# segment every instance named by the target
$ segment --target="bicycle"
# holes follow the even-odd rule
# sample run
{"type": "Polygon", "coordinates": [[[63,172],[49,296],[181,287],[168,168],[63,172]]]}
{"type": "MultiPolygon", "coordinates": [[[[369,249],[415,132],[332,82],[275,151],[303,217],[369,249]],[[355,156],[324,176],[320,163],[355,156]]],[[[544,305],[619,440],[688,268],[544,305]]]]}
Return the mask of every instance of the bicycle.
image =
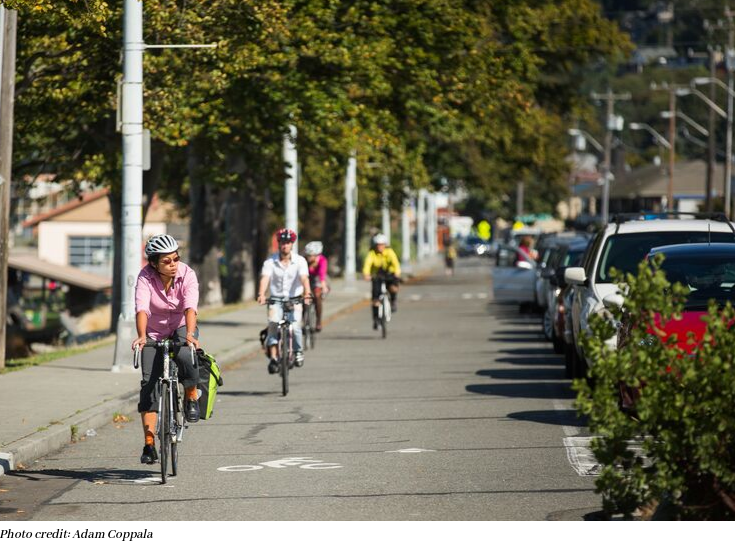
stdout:
{"type": "Polygon", "coordinates": [[[303,297],[299,296],[290,298],[270,297],[267,301],[268,305],[277,304],[281,304],[283,311],[281,320],[277,323],[278,331],[278,342],[277,346],[279,366],[279,373],[282,379],[282,393],[285,397],[289,391],[289,371],[294,365],[295,360],[294,339],[294,331],[293,324],[288,317],[293,310],[295,305],[304,301],[303,297]]]}
{"type": "MultiPolygon", "coordinates": [[[[158,418],[156,428],[156,434],[159,438],[162,485],[167,483],[169,451],[171,456],[171,475],[176,476],[178,472],[178,444],[182,441],[184,429],[189,427],[185,424],[184,413],[184,389],[178,379],[178,365],[170,366],[173,355],[172,349],[189,345],[184,341],[174,341],[169,338],[162,341],[148,341],[142,347],[154,347],[158,349],[163,349],[163,370],[156,387],[158,395],[158,418]],[[176,395],[172,396],[175,391],[176,395]]],[[[139,368],[142,356],[141,346],[136,346],[134,357],[134,368],[139,368]]],[[[192,358],[194,362],[194,347],[191,345],[192,358]]]]}
{"type": "Polygon", "coordinates": [[[378,300],[378,319],[381,331],[382,338],[387,338],[387,325],[391,319],[391,312],[390,295],[387,289],[386,281],[387,277],[384,275],[379,275],[375,277],[381,282],[381,291],[378,300]]]}
{"type": "Polygon", "coordinates": [[[304,350],[309,349],[315,349],[316,329],[316,306],[315,301],[313,298],[309,304],[304,304],[303,323],[302,327],[304,344],[304,350]]]}

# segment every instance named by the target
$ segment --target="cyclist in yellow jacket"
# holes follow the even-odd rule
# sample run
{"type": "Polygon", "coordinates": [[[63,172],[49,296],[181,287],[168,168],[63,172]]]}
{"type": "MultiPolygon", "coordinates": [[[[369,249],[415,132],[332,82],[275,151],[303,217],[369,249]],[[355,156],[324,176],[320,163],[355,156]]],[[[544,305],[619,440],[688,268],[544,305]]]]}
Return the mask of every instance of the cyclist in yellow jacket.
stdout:
{"type": "Polygon", "coordinates": [[[378,309],[381,290],[381,282],[384,281],[390,294],[391,308],[392,312],[397,312],[397,295],[401,272],[399,259],[394,251],[387,246],[388,242],[387,237],[380,232],[372,238],[373,248],[368,254],[363,265],[363,275],[366,281],[372,281],[373,319],[373,328],[378,329],[378,309]]]}

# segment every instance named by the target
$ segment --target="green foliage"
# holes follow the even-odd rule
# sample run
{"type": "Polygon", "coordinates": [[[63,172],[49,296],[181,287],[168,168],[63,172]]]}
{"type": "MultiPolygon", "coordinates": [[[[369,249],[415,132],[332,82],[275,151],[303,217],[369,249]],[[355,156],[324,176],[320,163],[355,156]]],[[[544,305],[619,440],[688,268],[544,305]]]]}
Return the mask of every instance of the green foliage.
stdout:
{"type": "Polygon", "coordinates": [[[730,326],[735,320],[735,311],[729,302],[723,308],[711,301],[705,320],[707,328],[703,343],[691,355],[676,345],[674,336],[665,340],[662,325],[680,316],[688,289],[677,283],[670,285],[660,267],[662,261],[658,255],[653,264],[641,263],[637,275],[616,276],[616,283],[626,295],[624,309],[591,317],[591,335],[584,338],[583,347],[591,366],[589,381],[576,380],[578,410],[589,417],[590,430],[598,436],[593,443],[593,452],[604,468],[596,483],[606,512],[630,515],[638,508],[653,501],[671,503],[677,510],[678,517],[702,519],[735,519],[735,365],[735,333],[730,326]],[[632,412],[620,410],[620,384],[640,390],[632,412]],[[624,326],[618,333],[625,340],[617,348],[609,347],[604,341],[615,335],[615,321],[622,321],[624,326]]]}
{"type": "Polygon", "coordinates": [[[99,32],[104,33],[106,29],[104,22],[111,12],[107,0],[1,0],[0,4],[9,9],[19,10],[22,16],[36,17],[51,14],[63,17],[69,22],[81,22],[94,28],[99,32]]]}

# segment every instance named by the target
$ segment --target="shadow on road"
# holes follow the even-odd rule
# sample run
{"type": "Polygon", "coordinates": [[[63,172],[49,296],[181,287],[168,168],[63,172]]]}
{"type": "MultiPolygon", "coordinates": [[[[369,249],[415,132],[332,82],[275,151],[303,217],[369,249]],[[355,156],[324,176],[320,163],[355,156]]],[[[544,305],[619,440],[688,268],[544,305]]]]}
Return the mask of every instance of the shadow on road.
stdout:
{"type": "Polygon", "coordinates": [[[521,421],[527,421],[553,425],[578,427],[581,428],[586,426],[586,420],[578,417],[576,410],[549,410],[527,411],[517,412],[508,414],[507,417],[513,419],[521,421]]]}
{"type": "Polygon", "coordinates": [[[113,469],[102,468],[81,470],[70,470],[48,469],[34,471],[30,470],[26,471],[16,471],[8,473],[8,476],[12,476],[33,481],[41,481],[57,478],[84,481],[102,484],[106,483],[121,484],[130,484],[138,480],[146,480],[160,475],[157,471],[160,467],[157,465],[151,465],[149,470],[113,469]]]}
{"type": "Polygon", "coordinates": [[[563,366],[563,359],[556,355],[550,354],[547,356],[535,356],[507,357],[497,358],[494,362],[517,365],[526,365],[533,366],[540,365],[563,366]]]}
{"type": "Polygon", "coordinates": [[[217,395],[220,396],[248,397],[263,396],[268,396],[274,394],[275,391],[218,391],[217,395]]]}
{"type": "Polygon", "coordinates": [[[466,386],[466,391],[477,394],[518,398],[559,399],[565,398],[570,399],[575,397],[574,392],[566,385],[542,383],[526,383],[502,384],[476,384],[466,386]]]}
{"type": "Polygon", "coordinates": [[[498,370],[494,369],[479,370],[475,375],[491,377],[495,379],[508,380],[536,380],[540,381],[547,380],[565,380],[563,368],[555,369],[535,368],[529,369],[502,369],[498,370]]]}
{"type": "Polygon", "coordinates": [[[520,348],[504,349],[497,352],[501,354],[516,355],[546,355],[554,357],[558,356],[550,348],[532,347],[528,347],[526,348],[520,348]]]}

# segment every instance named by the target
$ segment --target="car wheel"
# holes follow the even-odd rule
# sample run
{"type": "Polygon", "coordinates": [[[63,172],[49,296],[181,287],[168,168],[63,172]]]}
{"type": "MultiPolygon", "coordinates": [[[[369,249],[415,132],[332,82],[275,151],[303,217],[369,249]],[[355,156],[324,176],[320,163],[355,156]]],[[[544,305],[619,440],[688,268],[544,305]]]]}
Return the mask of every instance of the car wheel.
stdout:
{"type": "Polygon", "coordinates": [[[551,308],[547,308],[543,316],[543,331],[545,338],[549,341],[553,341],[554,339],[553,317],[551,308]]]}

